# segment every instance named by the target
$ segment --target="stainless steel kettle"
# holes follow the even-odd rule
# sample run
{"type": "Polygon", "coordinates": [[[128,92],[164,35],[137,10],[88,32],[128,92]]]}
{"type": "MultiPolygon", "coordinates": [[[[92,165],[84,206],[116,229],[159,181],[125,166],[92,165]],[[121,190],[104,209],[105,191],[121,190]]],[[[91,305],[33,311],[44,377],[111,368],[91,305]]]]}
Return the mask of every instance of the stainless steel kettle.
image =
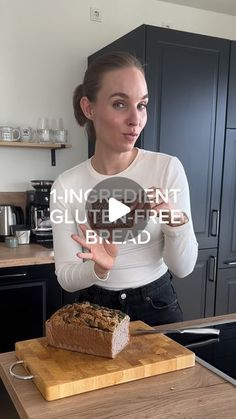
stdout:
{"type": "Polygon", "coordinates": [[[0,205],[0,239],[2,242],[5,238],[5,237],[12,234],[11,227],[17,224],[23,224],[24,222],[24,215],[22,210],[21,207],[19,207],[11,205],[0,205]]]}

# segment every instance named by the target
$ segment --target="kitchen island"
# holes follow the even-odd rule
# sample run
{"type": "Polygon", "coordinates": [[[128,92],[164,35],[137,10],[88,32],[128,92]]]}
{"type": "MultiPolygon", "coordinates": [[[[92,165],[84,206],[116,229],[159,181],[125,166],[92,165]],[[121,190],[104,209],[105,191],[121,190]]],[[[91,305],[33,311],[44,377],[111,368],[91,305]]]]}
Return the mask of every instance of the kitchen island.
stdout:
{"type": "MultiPolygon", "coordinates": [[[[232,419],[236,417],[236,387],[227,382],[223,379],[196,362],[194,367],[168,373],[82,394],[49,402],[45,401],[32,381],[22,381],[12,378],[9,373],[9,367],[16,359],[14,352],[0,354],[0,375],[20,417],[24,419],[52,419],[57,418],[76,419],[81,418],[85,419],[126,418],[156,418],[169,419],[178,418],[193,419],[197,418],[232,419]]],[[[209,325],[230,320],[236,320],[236,313],[223,316],[179,323],[167,326],[175,328],[205,325],[209,325]]],[[[18,374],[25,374],[24,367],[18,366],[18,374]]],[[[156,328],[163,331],[165,326],[160,326],[156,328]]]]}

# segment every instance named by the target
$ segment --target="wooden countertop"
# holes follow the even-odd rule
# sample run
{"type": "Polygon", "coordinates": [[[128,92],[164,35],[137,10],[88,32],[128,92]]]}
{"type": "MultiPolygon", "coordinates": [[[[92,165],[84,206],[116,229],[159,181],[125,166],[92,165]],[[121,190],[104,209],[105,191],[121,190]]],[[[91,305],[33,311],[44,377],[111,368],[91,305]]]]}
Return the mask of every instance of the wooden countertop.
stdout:
{"type": "MultiPolygon", "coordinates": [[[[126,418],[132,419],[151,418],[171,419],[178,418],[192,419],[197,418],[217,419],[221,418],[228,419],[235,419],[236,405],[236,388],[217,375],[197,363],[194,367],[165,374],[139,380],[58,400],[49,402],[45,401],[32,381],[22,381],[12,378],[9,373],[9,366],[16,360],[14,352],[0,354],[0,375],[11,398],[19,414],[21,419],[54,419],[58,418],[75,419],[81,418],[85,419],[126,418]]],[[[167,325],[172,328],[201,325],[208,325],[227,320],[236,320],[236,314],[167,325]]],[[[26,372],[19,365],[18,374],[26,372]]],[[[166,326],[161,326],[156,329],[163,330],[166,326]]]]}
{"type": "Polygon", "coordinates": [[[20,245],[16,248],[8,248],[4,243],[0,243],[0,268],[13,267],[19,266],[34,265],[39,265],[43,264],[54,263],[54,255],[52,249],[48,249],[39,244],[20,245]]]}

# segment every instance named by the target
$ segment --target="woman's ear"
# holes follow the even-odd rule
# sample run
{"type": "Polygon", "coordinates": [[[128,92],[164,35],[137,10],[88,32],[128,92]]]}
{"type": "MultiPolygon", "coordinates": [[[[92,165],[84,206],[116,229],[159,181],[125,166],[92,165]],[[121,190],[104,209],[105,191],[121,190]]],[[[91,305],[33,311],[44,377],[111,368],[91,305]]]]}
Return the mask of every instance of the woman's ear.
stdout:
{"type": "Polygon", "coordinates": [[[83,112],[86,117],[91,120],[93,119],[93,112],[92,105],[88,98],[85,96],[83,96],[80,101],[80,105],[83,112]]]}

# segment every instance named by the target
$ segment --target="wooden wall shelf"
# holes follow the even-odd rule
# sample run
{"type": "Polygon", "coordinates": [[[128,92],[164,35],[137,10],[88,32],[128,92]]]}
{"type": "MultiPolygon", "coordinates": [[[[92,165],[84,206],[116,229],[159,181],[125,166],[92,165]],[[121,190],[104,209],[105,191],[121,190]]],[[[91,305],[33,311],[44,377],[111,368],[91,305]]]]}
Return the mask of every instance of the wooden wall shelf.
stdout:
{"type": "Polygon", "coordinates": [[[71,144],[51,143],[40,143],[34,142],[6,141],[0,141],[0,147],[15,147],[22,148],[43,149],[50,149],[51,151],[51,162],[52,166],[56,166],[55,150],[58,150],[67,148],[71,148],[71,144]]]}

